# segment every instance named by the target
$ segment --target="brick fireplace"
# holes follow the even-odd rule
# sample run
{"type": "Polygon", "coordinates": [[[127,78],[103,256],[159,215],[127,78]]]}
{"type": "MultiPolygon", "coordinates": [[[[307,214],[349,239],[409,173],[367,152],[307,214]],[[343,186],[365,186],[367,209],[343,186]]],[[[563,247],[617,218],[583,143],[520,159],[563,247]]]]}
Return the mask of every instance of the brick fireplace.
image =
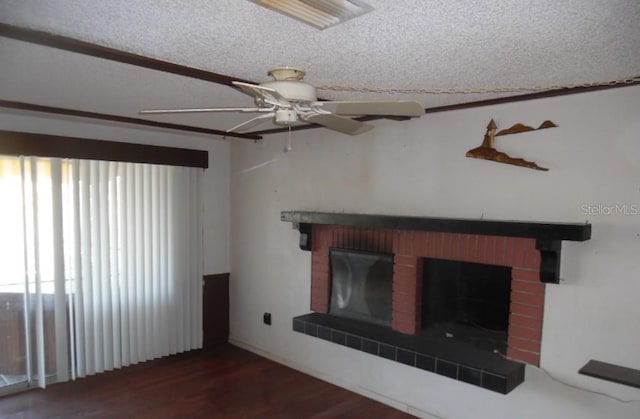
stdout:
{"type": "Polygon", "coordinates": [[[534,239],[467,234],[403,230],[377,229],[361,227],[329,225],[314,225],[312,235],[311,309],[316,312],[328,313],[331,293],[331,272],[329,256],[329,248],[351,249],[394,254],[392,313],[392,329],[412,336],[420,333],[422,266],[423,257],[512,267],[512,274],[507,357],[539,366],[545,290],[545,284],[540,281],[541,256],[534,239]]]}
{"type": "MultiPolygon", "coordinates": [[[[308,212],[282,212],[281,220],[292,222],[300,232],[300,248],[312,252],[310,307],[313,313],[293,318],[293,330],[302,333],[418,368],[506,394],[524,380],[524,362],[538,366],[540,362],[546,283],[558,283],[562,240],[581,241],[590,240],[591,226],[587,224],[542,223],[308,212]],[[491,272],[506,272],[502,287],[505,331],[499,344],[501,348],[471,344],[448,332],[445,336],[429,334],[421,322],[430,323],[434,305],[449,305],[433,292],[433,283],[427,283],[436,271],[465,265],[490,267],[491,272]],[[357,317],[343,318],[334,309],[332,290],[332,255],[346,252],[384,255],[393,265],[387,271],[388,285],[384,295],[391,293],[390,324],[368,324],[357,317]],[[449,268],[432,268],[436,262],[449,268]]],[[[480,289],[489,287],[487,280],[477,280],[475,275],[464,283],[480,289]]],[[[437,286],[449,287],[449,281],[440,278],[437,286]]]]}

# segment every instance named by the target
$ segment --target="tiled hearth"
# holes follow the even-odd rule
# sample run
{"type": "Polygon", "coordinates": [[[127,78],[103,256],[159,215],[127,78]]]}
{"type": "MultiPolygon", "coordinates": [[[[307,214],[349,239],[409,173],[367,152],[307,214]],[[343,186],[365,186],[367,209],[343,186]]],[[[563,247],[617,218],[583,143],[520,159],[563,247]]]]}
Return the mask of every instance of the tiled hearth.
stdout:
{"type": "Polygon", "coordinates": [[[524,379],[524,363],[539,365],[540,359],[545,290],[545,282],[558,282],[560,240],[589,240],[591,226],[582,224],[553,224],[379,216],[344,214],[283,212],[283,220],[299,223],[301,248],[312,251],[311,308],[315,313],[294,318],[294,330],[409,365],[504,393],[514,388],[524,379]],[[511,287],[508,320],[506,357],[451,340],[436,338],[421,333],[423,267],[425,259],[437,259],[511,267],[511,287]],[[392,312],[391,328],[330,316],[331,282],[330,248],[365,251],[393,255],[392,312]]]}

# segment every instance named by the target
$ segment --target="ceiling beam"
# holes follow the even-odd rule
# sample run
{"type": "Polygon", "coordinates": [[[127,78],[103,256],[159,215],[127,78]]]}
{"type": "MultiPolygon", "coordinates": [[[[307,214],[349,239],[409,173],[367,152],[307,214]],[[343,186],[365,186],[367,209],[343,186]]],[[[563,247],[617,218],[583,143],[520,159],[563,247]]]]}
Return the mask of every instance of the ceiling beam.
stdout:
{"type": "Polygon", "coordinates": [[[161,128],[227,137],[231,137],[252,140],[258,140],[263,138],[259,135],[251,133],[247,134],[235,133],[186,125],[175,124],[136,118],[127,117],[115,115],[90,112],[64,108],[53,107],[28,103],[4,100],[0,100],[0,107],[22,110],[69,116],[95,119],[107,121],[148,126],[157,128],[161,128]]]}
{"type": "Polygon", "coordinates": [[[95,44],[43,31],[16,26],[0,22],[0,36],[26,42],[99,58],[169,73],[224,85],[232,86],[232,81],[242,81],[248,83],[254,82],[177,64],[95,44]]]}

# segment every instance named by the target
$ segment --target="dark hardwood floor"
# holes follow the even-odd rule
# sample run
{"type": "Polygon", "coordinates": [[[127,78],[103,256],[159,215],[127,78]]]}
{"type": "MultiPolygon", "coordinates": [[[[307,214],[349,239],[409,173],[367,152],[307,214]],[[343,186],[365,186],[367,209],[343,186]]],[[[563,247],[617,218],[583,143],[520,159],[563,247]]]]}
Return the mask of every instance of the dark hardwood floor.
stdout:
{"type": "Polygon", "coordinates": [[[408,418],[412,416],[304,374],[231,345],[224,345],[209,351],[193,351],[65,383],[50,386],[45,390],[37,389],[0,398],[0,418],[225,418],[408,418]]]}

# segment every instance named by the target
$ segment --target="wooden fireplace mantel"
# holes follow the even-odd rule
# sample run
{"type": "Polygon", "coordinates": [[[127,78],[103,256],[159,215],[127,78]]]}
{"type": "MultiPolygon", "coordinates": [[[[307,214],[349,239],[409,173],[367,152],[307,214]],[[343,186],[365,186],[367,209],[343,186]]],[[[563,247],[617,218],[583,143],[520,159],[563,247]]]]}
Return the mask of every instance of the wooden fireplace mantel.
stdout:
{"type": "Polygon", "coordinates": [[[591,239],[591,224],[585,223],[561,223],[467,219],[359,214],[316,212],[301,211],[282,211],[281,216],[281,222],[291,222],[300,232],[300,248],[307,251],[311,250],[312,237],[312,224],[346,226],[381,229],[425,231],[491,236],[531,238],[536,239],[536,247],[541,253],[541,281],[548,283],[559,283],[559,278],[561,247],[562,241],[585,241],[591,239]]]}

